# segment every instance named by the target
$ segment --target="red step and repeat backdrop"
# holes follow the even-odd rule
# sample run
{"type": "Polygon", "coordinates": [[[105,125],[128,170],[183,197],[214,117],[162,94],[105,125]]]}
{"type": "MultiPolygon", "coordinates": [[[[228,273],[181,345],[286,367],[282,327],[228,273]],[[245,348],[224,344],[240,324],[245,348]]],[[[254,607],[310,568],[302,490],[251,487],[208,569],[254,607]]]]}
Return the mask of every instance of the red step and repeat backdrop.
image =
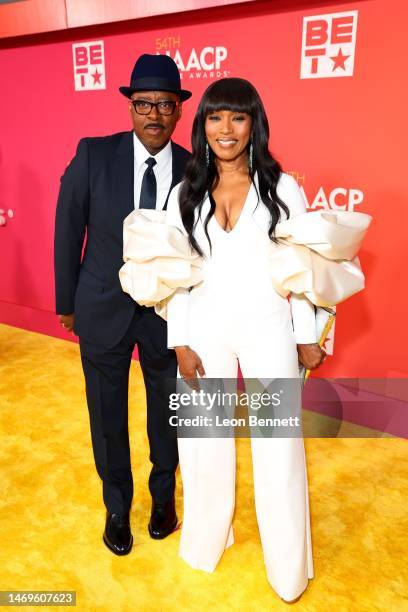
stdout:
{"type": "MultiPolygon", "coordinates": [[[[60,176],[73,155],[79,138],[130,129],[127,103],[117,88],[128,82],[135,59],[143,52],[170,54],[178,64],[184,86],[195,94],[184,106],[184,116],[175,134],[175,140],[188,148],[192,121],[200,96],[210,82],[226,76],[242,76],[254,82],[264,101],[271,125],[271,150],[302,187],[309,209],[357,210],[373,214],[374,220],[360,257],[367,281],[367,289],[339,306],[334,334],[327,347],[335,353],[319,371],[319,376],[408,377],[405,266],[408,257],[406,156],[406,58],[405,41],[408,6],[399,0],[362,0],[350,3],[283,0],[276,2],[221,3],[215,8],[72,29],[90,22],[84,15],[75,22],[69,10],[60,23],[26,31],[61,30],[53,33],[0,41],[0,71],[2,86],[0,122],[0,237],[1,259],[0,284],[0,322],[71,339],[60,327],[54,314],[53,251],[53,225],[60,176]]],[[[181,11],[192,7],[193,2],[183,1],[181,11]]],[[[115,20],[110,14],[98,22],[115,20]]],[[[1,36],[11,36],[5,25],[1,36]]],[[[66,8],[78,4],[66,0],[66,8]]],[[[129,13],[116,18],[129,19],[129,13]]],[[[210,2],[194,3],[206,7],[210,2]]],[[[89,7],[96,2],[83,2],[89,7]]]]}

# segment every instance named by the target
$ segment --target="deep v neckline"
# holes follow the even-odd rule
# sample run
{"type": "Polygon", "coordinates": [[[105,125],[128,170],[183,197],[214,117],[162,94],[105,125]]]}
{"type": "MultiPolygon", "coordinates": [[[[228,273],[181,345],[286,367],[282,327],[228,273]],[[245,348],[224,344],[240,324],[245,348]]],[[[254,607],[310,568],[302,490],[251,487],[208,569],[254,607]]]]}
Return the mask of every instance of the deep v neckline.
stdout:
{"type": "MultiPolygon", "coordinates": [[[[238,218],[232,229],[229,231],[225,230],[220,224],[215,216],[215,209],[212,217],[220,231],[225,235],[229,235],[233,233],[239,224],[242,217],[251,193],[253,186],[253,182],[251,181],[249,188],[247,193],[242,207],[238,218]]],[[[214,207],[217,207],[213,195],[210,193],[208,193],[208,196],[211,203],[214,203],[214,207]]]]}

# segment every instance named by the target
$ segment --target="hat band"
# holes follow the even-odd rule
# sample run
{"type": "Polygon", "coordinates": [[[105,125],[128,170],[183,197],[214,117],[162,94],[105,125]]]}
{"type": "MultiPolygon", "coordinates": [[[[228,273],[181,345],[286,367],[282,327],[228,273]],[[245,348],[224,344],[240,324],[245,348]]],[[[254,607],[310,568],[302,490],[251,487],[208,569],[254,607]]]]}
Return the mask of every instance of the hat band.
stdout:
{"type": "Polygon", "coordinates": [[[180,91],[180,83],[173,82],[165,78],[157,77],[141,77],[141,78],[131,81],[130,88],[134,89],[143,90],[148,90],[152,91],[157,90],[180,91]]]}

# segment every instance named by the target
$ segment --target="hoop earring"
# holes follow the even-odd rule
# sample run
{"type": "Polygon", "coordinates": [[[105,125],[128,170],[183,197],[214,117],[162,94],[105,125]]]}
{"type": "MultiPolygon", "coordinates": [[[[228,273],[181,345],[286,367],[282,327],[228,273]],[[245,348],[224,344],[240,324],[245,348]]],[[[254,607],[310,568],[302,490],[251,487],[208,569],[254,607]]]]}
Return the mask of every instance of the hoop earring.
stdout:
{"type": "Polygon", "coordinates": [[[207,168],[209,166],[210,156],[209,151],[209,147],[208,142],[206,142],[205,153],[206,160],[206,164],[207,168]]]}
{"type": "Polygon", "coordinates": [[[253,145],[251,140],[249,152],[248,165],[250,172],[254,171],[253,170],[253,145]]]}

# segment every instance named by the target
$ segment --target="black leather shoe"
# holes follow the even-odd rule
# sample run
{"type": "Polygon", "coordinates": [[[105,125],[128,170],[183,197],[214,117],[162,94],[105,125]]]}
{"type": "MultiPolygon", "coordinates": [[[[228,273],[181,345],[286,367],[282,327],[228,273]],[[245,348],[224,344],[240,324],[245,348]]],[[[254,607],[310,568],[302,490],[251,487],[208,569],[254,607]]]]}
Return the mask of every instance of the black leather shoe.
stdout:
{"type": "Polygon", "coordinates": [[[170,501],[163,505],[160,505],[153,502],[151,516],[148,528],[150,536],[154,539],[163,539],[172,533],[177,526],[177,518],[175,510],[175,506],[174,497],[170,501]]]}
{"type": "Polygon", "coordinates": [[[113,514],[107,513],[105,530],[103,536],[103,541],[110,550],[117,555],[127,555],[131,550],[133,542],[133,538],[130,527],[129,518],[129,513],[123,515],[112,513],[113,514]]]}

